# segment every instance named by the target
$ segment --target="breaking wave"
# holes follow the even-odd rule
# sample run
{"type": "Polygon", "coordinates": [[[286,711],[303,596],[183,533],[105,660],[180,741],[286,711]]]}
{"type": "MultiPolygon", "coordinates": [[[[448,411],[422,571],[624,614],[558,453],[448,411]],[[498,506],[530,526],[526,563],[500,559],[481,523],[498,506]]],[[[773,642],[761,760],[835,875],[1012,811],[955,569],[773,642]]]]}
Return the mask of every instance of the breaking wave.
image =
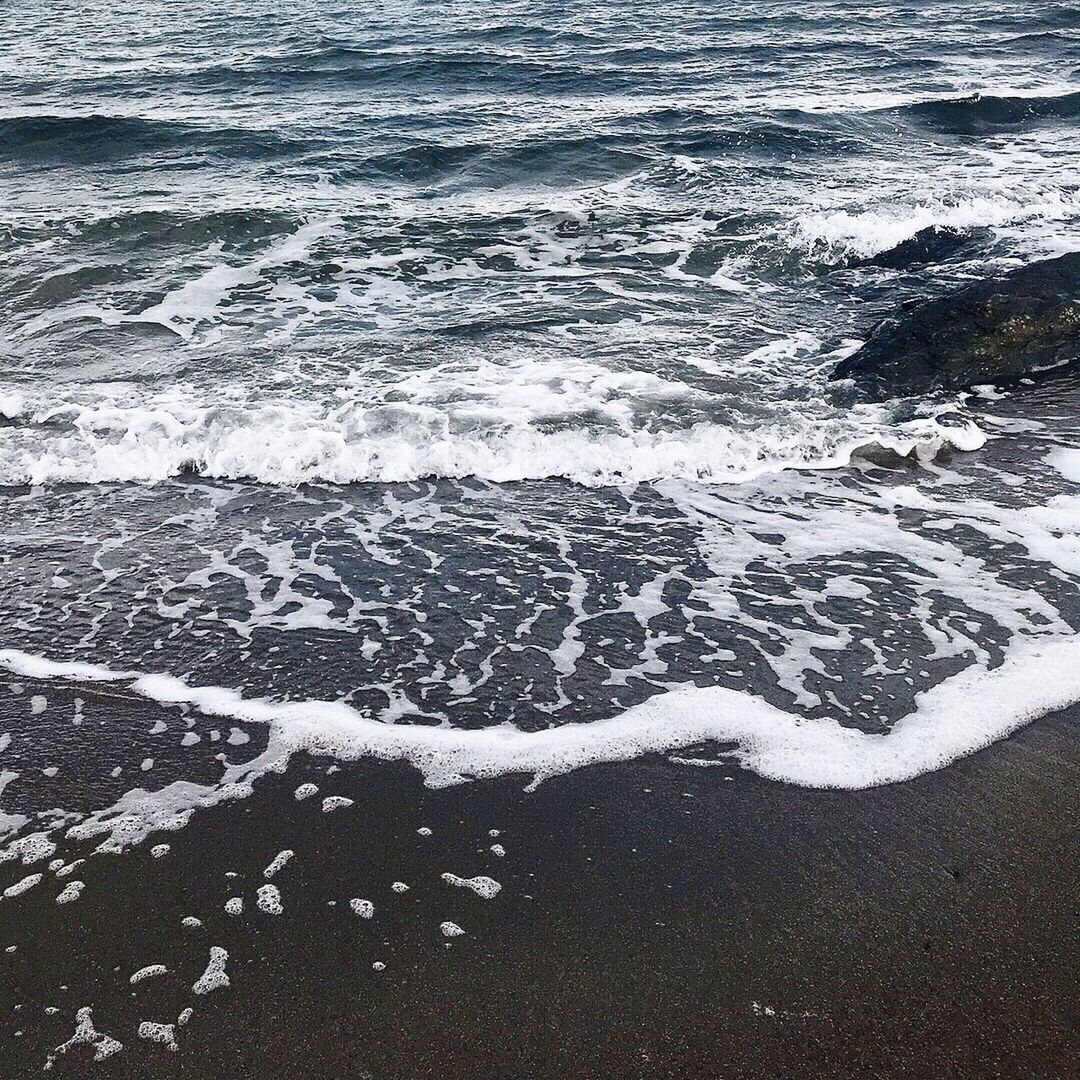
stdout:
{"type": "Polygon", "coordinates": [[[973,423],[929,416],[892,425],[885,410],[860,406],[846,417],[819,421],[789,416],[745,432],[705,419],[685,427],[658,427],[622,414],[626,404],[613,395],[609,416],[590,414],[583,401],[578,415],[555,421],[544,413],[542,402],[501,414],[487,403],[351,402],[335,406],[300,401],[218,404],[172,398],[124,404],[74,402],[34,409],[12,394],[0,397],[0,409],[9,421],[0,428],[0,483],[6,486],[71,482],[153,482],[186,473],[279,484],[411,481],[426,478],[477,478],[498,482],[559,478],[592,487],[669,480],[733,483],[788,469],[844,467],[857,453],[877,446],[901,455],[934,456],[941,448],[977,449],[986,439],[973,423]]]}

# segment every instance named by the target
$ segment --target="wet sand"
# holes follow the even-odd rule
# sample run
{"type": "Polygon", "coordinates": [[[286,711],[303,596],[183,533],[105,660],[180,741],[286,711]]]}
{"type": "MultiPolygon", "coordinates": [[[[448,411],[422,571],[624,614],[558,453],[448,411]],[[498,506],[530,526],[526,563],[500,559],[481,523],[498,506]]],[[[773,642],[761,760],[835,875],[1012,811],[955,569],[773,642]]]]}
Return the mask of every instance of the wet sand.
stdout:
{"type": "Polygon", "coordinates": [[[693,769],[658,758],[585,769],[525,793],[521,776],[428,791],[410,768],[369,763],[326,775],[329,762],[308,758],[259,783],[253,797],[203,812],[184,831],[161,837],[172,850],[156,860],[146,846],[121,857],[97,857],[79,869],[87,888],[78,902],[59,907],[38,890],[0,904],[0,946],[18,945],[0,956],[0,1075],[39,1076],[49,1051],[72,1035],[76,1008],[92,1004],[95,1025],[125,1043],[122,1052],[98,1064],[85,1046],[57,1058],[52,1076],[307,1078],[850,1077],[1065,1077],[1075,1052],[1077,862],[1075,738],[1080,708],[1050,716],[950,768],[901,785],[855,793],[805,790],[766,781],[732,766],[693,769]],[[284,847],[297,854],[276,876],[285,913],[265,916],[254,903],[263,868],[284,847]],[[231,986],[200,998],[190,993],[214,944],[228,949],[231,986]],[[136,1037],[140,1020],[172,1021],[189,1004],[195,1014],[177,1033],[178,1053],[136,1037]],[[442,872],[491,875],[504,887],[492,901],[442,882],[442,872]],[[166,964],[169,974],[130,986],[128,975],[151,962],[166,964]],[[355,804],[328,814],[319,805],[323,795],[347,795],[355,804]],[[354,896],[372,900],[376,915],[361,920],[348,907],[354,896]],[[320,785],[319,797],[297,802],[291,793],[305,780],[320,785]],[[222,905],[235,894],[246,898],[243,917],[229,917],[222,905]],[[447,940],[439,929],[448,919],[466,934],[447,940]],[[185,914],[204,920],[198,931],[181,927],[185,914]]]}

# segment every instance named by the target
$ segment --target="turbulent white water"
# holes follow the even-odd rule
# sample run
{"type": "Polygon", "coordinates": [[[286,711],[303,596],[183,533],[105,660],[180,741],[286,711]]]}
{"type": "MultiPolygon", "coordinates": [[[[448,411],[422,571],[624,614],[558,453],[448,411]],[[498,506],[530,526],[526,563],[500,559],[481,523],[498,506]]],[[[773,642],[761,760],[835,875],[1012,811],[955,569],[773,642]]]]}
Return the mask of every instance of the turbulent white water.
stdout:
{"type": "Polygon", "coordinates": [[[191,471],[207,477],[252,479],[266,483],[410,481],[432,477],[476,477],[501,482],[560,477],[590,486],[663,480],[738,481],[788,468],[833,468],[848,464],[855,452],[870,445],[931,457],[943,446],[976,450],[985,438],[972,420],[941,424],[932,416],[896,424],[884,407],[862,406],[824,420],[792,411],[743,430],[705,418],[708,404],[700,390],[642,373],[613,374],[588,364],[533,363],[431,371],[385,389],[342,387],[334,405],[226,389],[212,404],[182,387],[153,397],[122,389],[74,393],[37,402],[9,396],[4,409],[15,423],[0,432],[0,485],[70,482],[157,481],[191,471]],[[683,410],[682,423],[663,422],[661,410],[675,416],[683,410]]]}
{"type": "MultiPolygon", "coordinates": [[[[65,843],[115,849],[186,822],[196,809],[247,794],[260,775],[283,769],[299,750],[348,762],[363,757],[411,761],[433,785],[520,772],[541,780],[583,765],[720,744],[733,761],[774,780],[817,787],[857,788],[910,779],[986,746],[1046,711],[1080,700],[1076,628],[1080,621],[1080,496],[1071,493],[1074,449],[1056,442],[1054,418],[1010,420],[1008,399],[982,418],[1000,436],[987,447],[1009,453],[1008,429],[1032,431],[1022,477],[957,456],[952,469],[935,462],[770,477],[731,488],[676,480],[633,494],[581,489],[577,507],[541,502],[528,509],[513,488],[393,488],[370,503],[325,505],[322,495],[196,485],[150,493],[117,541],[78,534],[86,510],[101,503],[39,491],[23,498],[24,531],[8,533],[8,544],[65,551],[63,567],[39,589],[73,597],[57,608],[25,603],[18,619],[24,644],[0,652],[0,667],[42,689],[30,711],[53,725],[55,683],[116,685],[161,709],[151,729],[115,759],[108,740],[94,750],[103,768],[143,757],[143,781],[111,803],[89,803],[64,821],[65,843]],[[227,755],[206,773],[222,719],[232,725],[227,755]],[[264,634],[286,646],[284,667],[254,647],[264,634]],[[503,690],[529,656],[530,693],[503,690]],[[182,500],[164,522],[153,519],[161,495],[182,500]],[[67,659],[35,646],[47,625],[67,659]],[[468,550],[517,553],[490,567],[468,550]],[[31,523],[70,518],[51,540],[31,523]],[[230,669],[241,676],[235,685],[217,681],[230,669]],[[93,658],[104,651],[122,662],[106,665],[93,658]],[[459,719],[485,714],[481,729],[459,719]]],[[[32,814],[8,814],[4,827],[10,838],[35,827],[32,814]]],[[[66,771],[79,765],[45,743],[33,752],[66,771]]],[[[34,736],[14,726],[5,741],[28,753],[34,736]]]]}

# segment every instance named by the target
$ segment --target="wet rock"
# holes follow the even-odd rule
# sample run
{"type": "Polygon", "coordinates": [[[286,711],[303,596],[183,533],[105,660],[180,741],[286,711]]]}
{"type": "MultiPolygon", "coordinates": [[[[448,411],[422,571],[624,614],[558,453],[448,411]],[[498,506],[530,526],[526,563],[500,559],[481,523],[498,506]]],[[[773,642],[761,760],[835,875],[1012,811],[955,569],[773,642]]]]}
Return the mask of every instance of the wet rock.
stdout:
{"type": "Polygon", "coordinates": [[[1010,385],[1028,375],[1080,359],[1080,251],[1032,264],[1001,277],[978,282],[917,306],[897,318],[886,320],[874,328],[864,346],[836,366],[832,379],[852,379],[865,395],[879,399],[924,393],[935,390],[958,390],[981,384],[1010,385]]]}
{"type": "Polygon", "coordinates": [[[852,268],[873,266],[898,270],[910,267],[942,262],[974,246],[977,240],[986,234],[986,230],[974,231],[942,226],[931,226],[921,230],[896,246],[868,257],[849,259],[845,266],[852,268]]]}

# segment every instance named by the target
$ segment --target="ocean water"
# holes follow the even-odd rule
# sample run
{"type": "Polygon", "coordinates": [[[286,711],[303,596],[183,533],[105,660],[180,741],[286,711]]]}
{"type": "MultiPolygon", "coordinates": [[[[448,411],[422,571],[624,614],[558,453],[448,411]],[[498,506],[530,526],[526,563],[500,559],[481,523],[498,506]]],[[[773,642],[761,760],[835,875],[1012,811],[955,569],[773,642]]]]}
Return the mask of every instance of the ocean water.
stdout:
{"type": "Polygon", "coordinates": [[[786,782],[847,788],[904,780],[978,749],[1046,710],[1080,699],[1080,391],[1068,370],[1024,388],[863,404],[827,375],[881,317],[972,280],[1080,246],[1080,8],[1070,3],[605,2],[295,4],[244,2],[50,4],[20,0],[0,11],[0,834],[13,882],[28,865],[123,848],[188,821],[198,807],[237,797],[296,753],[412,760],[432,784],[518,771],[533,783],[587,762],[662,750],[684,762],[724,760],[786,782]],[[896,268],[867,262],[934,224],[964,230],[963,242],[939,260],[896,268]]]}

